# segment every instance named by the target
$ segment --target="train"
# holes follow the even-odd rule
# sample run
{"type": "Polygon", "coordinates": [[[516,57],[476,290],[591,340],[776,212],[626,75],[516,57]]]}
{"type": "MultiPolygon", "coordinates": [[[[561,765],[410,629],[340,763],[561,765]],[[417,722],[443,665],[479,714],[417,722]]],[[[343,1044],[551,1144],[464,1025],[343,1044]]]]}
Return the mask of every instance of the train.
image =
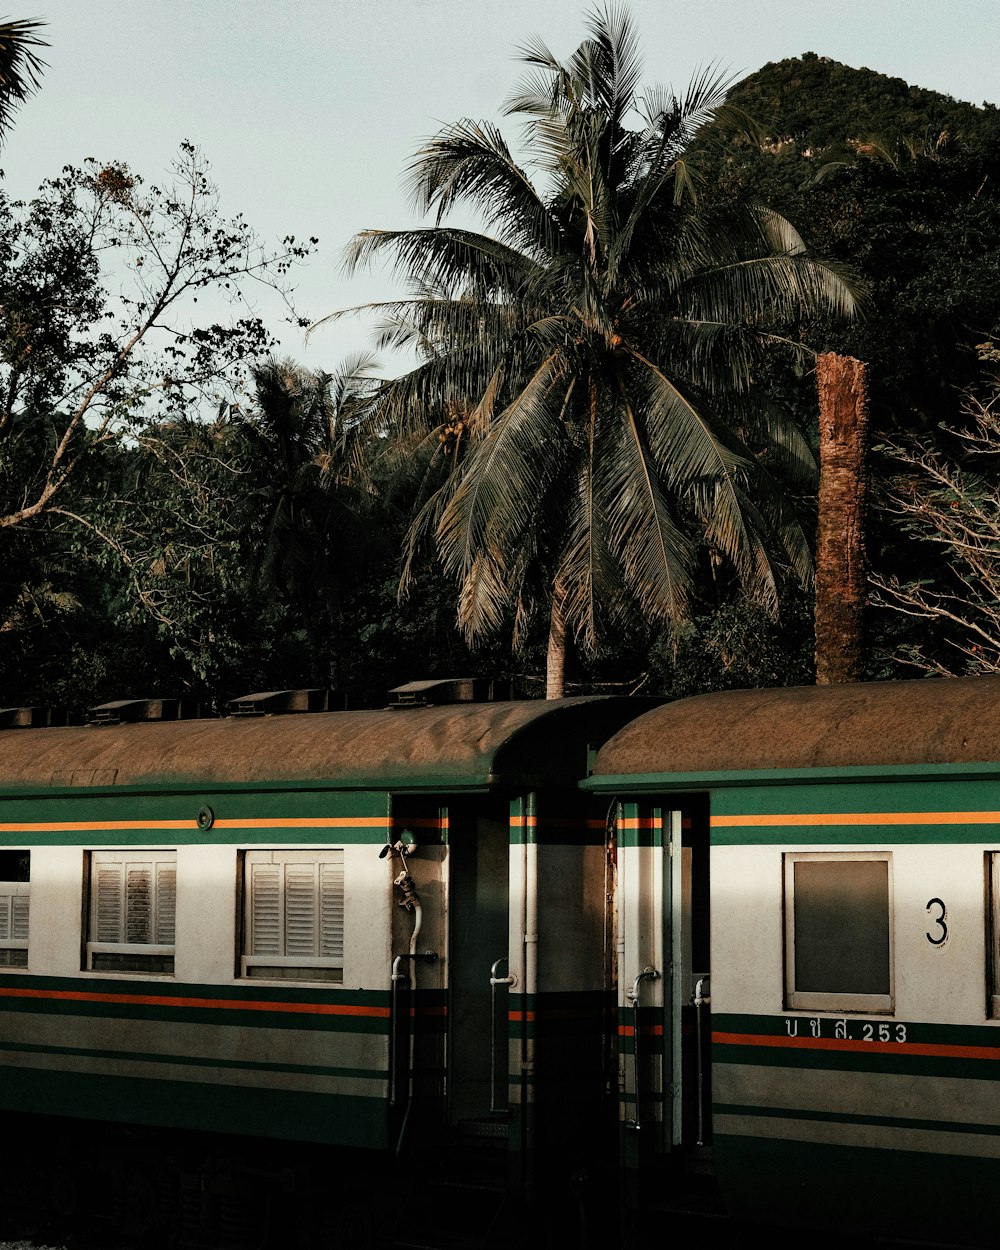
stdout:
{"type": "Polygon", "coordinates": [[[409,682],[380,709],[336,710],[317,692],[263,692],[232,702],[227,717],[190,717],[176,700],[125,700],[102,706],[87,725],[54,726],[31,709],[0,712],[0,719],[0,963],[0,1215],[33,1197],[66,1219],[106,1220],[117,1236],[189,1250],[286,1245],[353,1248],[653,1245],[698,1221],[915,1244],[994,1246],[993,1184],[1000,1162],[1000,678],[987,676],[722,692],[669,701],[597,696],[548,701],[491,699],[486,685],[466,680],[409,682]]]}

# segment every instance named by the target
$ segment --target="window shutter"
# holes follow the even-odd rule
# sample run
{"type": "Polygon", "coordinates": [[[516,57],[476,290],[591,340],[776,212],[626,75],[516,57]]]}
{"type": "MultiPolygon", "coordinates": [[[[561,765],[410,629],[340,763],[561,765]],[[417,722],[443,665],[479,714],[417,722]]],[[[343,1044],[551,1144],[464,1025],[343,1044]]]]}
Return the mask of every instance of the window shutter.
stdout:
{"type": "Polygon", "coordinates": [[[13,899],[11,896],[0,896],[0,940],[8,940],[11,936],[11,914],[13,899]]]}
{"type": "Polygon", "coordinates": [[[327,863],[320,864],[320,905],[321,911],[320,956],[342,959],[344,946],[344,872],[343,863],[327,863]]]}
{"type": "Polygon", "coordinates": [[[272,864],[254,863],[251,867],[251,954],[256,955],[281,955],[281,866],[272,864]]]}
{"type": "Polygon", "coordinates": [[[309,957],[318,955],[317,928],[316,865],[288,863],[285,868],[285,954],[289,956],[297,955],[309,957]]]}
{"type": "Polygon", "coordinates": [[[27,943],[29,930],[29,897],[25,895],[16,895],[11,898],[12,917],[10,928],[10,936],[13,940],[27,943]]]}
{"type": "Polygon", "coordinates": [[[173,945],[175,941],[176,883],[176,865],[172,863],[156,863],[156,943],[162,945],[173,945]]]}
{"type": "Polygon", "coordinates": [[[130,944],[149,944],[152,940],[153,931],[152,918],[152,875],[151,866],[147,864],[128,864],[126,870],[126,926],[125,941],[130,944]]]}
{"type": "Polygon", "coordinates": [[[97,941],[114,943],[122,941],[123,924],[122,919],[123,864],[101,864],[97,869],[95,937],[97,941]]]}

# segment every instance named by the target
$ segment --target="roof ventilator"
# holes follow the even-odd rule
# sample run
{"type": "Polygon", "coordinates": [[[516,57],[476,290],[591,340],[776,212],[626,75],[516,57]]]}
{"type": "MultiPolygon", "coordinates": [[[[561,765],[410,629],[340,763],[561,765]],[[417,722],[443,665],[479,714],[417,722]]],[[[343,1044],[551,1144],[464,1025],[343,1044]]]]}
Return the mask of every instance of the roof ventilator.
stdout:
{"type": "Polygon", "coordinates": [[[241,717],[344,710],[346,706],[346,697],[343,693],[322,688],[259,692],[246,695],[230,701],[227,706],[230,715],[241,717]]]}
{"type": "Polygon", "coordinates": [[[200,709],[195,701],[176,698],[160,699],[128,699],[112,701],[89,708],[87,712],[87,723],[91,725],[114,725],[125,723],[180,720],[198,717],[200,709]]]}
{"type": "Polygon", "coordinates": [[[388,707],[395,709],[412,708],[470,702],[489,702],[509,700],[513,697],[510,681],[481,678],[455,678],[414,681],[392,689],[388,693],[388,707]]]}
{"type": "Polygon", "coordinates": [[[67,710],[50,708],[46,706],[0,707],[0,729],[9,728],[35,728],[55,726],[63,726],[73,723],[67,710]]]}

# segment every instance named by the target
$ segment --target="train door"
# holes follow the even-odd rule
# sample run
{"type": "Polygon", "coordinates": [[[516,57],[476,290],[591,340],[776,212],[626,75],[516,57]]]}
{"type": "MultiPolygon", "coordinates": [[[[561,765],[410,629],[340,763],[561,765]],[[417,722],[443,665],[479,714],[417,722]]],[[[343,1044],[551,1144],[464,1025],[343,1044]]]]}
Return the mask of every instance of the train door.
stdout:
{"type": "Polygon", "coordinates": [[[451,803],[449,810],[449,980],[447,1070],[447,1115],[449,1124],[462,1134],[478,1137],[503,1137],[504,1124],[497,1112],[506,1105],[508,1080],[506,1000],[503,996],[503,1019],[498,1019],[498,988],[490,982],[506,974],[508,948],[510,815],[507,799],[485,796],[451,803]]]}
{"type": "Polygon", "coordinates": [[[709,1092],[708,869],[707,822],[697,804],[684,808],[648,803],[626,803],[621,806],[618,824],[617,934],[618,938],[619,1080],[626,1203],[640,1207],[648,1204],[645,1188],[653,1173],[681,1174],[689,1163],[705,1152],[710,1137],[709,1092]]]}

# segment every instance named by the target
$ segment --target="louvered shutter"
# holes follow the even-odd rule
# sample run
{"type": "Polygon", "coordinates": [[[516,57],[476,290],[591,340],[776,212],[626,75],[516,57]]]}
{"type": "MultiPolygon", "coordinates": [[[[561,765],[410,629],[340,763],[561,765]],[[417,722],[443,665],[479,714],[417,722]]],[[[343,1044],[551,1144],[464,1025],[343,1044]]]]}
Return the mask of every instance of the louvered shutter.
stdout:
{"type": "Polygon", "coordinates": [[[131,863],[126,866],[126,920],[124,940],[127,944],[148,944],[152,943],[153,927],[153,874],[151,865],[131,863]]]}
{"type": "Polygon", "coordinates": [[[316,879],[317,875],[317,865],[304,863],[289,863],[284,866],[285,878],[285,936],[284,955],[313,957],[318,955],[318,917],[316,879]]]}
{"type": "Polygon", "coordinates": [[[27,961],[27,951],[29,931],[29,887],[27,883],[0,882],[0,966],[25,966],[27,961]]]}
{"type": "Polygon", "coordinates": [[[344,869],[342,860],[338,863],[329,862],[320,864],[320,955],[331,958],[342,959],[344,952],[344,869]]]}
{"type": "Polygon", "coordinates": [[[124,891],[124,865],[120,863],[100,863],[95,870],[96,883],[94,896],[96,913],[92,930],[94,940],[104,943],[118,943],[123,941],[124,891]]]}
{"type": "Polygon", "coordinates": [[[282,866],[269,863],[250,863],[250,920],[249,953],[253,955],[281,955],[282,913],[282,866]]]}
{"type": "Polygon", "coordinates": [[[344,872],[342,849],[317,851],[247,851],[245,856],[246,930],[243,963],[244,975],[339,980],[344,951],[344,872]]]}
{"type": "Polygon", "coordinates": [[[17,894],[11,898],[11,909],[12,913],[10,931],[10,936],[14,941],[27,943],[29,932],[29,908],[30,900],[27,894],[17,894]]]}
{"type": "Polygon", "coordinates": [[[156,911],[155,942],[161,945],[173,945],[175,941],[176,887],[176,862],[157,862],[155,867],[156,875],[156,892],[155,899],[156,911]]]}
{"type": "Polygon", "coordinates": [[[174,959],[176,900],[176,851],[91,851],[91,909],[87,947],[89,968],[112,971],[172,972],[174,959]]]}

